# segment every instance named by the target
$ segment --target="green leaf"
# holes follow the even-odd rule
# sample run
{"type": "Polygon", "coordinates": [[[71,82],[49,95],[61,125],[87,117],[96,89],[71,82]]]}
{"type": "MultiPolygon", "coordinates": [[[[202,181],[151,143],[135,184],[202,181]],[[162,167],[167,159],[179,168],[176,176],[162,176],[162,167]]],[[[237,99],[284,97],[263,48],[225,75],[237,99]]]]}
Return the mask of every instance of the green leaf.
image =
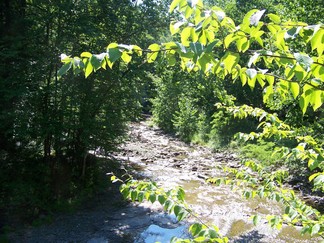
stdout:
{"type": "Polygon", "coordinates": [[[192,224],[189,228],[189,231],[194,237],[198,235],[199,235],[199,234],[203,228],[201,224],[197,223],[194,223],[196,224],[192,224]]]}
{"type": "Polygon", "coordinates": [[[122,54],[119,49],[120,48],[115,47],[117,48],[109,48],[108,51],[108,55],[110,62],[114,63],[116,61],[120,58],[122,54]]]}
{"type": "Polygon", "coordinates": [[[231,51],[227,51],[224,56],[222,60],[224,64],[226,70],[230,73],[231,73],[233,68],[238,64],[240,56],[238,55],[240,54],[229,52],[231,51]]]}
{"type": "Polygon", "coordinates": [[[250,25],[257,26],[261,18],[266,10],[260,10],[262,11],[258,11],[253,14],[250,18],[249,21],[250,19],[250,25]]]}
{"type": "Polygon", "coordinates": [[[180,221],[181,221],[189,215],[189,213],[187,211],[183,210],[180,212],[179,213],[177,217],[177,220],[180,221]]]}
{"type": "Polygon", "coordinates": [[[194,242],[197,243],[201,243],[208,242],[208,239],[204,236],[200,236],[196,238],[195,237],[194,242]]]}
{"type": "Polygon", "coordinates": [[[191,35],[191,33],[193,29],[192,27],[187,27],[183,29],[181,33],[181,40],[182,44],[184,44],[185,45],[191,35]]]}
{"type": "Polygon", "coordinates": [[[293,27],[287,31],[284,36],[285,39],[295,39],[298,35],[300,31],[303,28],[301,27],[293,27]]]}
{"type": "Polygon", "coordinates": [[[65,63],[58,71],[57,75],[59,76],[57,77],[61,77],[68,72],[68,71],[71,67],[72,66],[72,62],[68,62],[70,63],[65,63]]]}
{"type": "Polygon", "coordinates": [[[197,42],[193,43],[194,42],[190,42],[190,48],[198,57],[203,53],[204,47],[201,43],[197,42]]]}
{"type": "Polygon", "coordinates": [[[275,43],[278,49],[285,51],[289,49],[288,48],[286,45],[284,37],[286,33],[286,31],[284,30],[281,31],[273,33],[276,37],[276,41],[275,43]]]}
{"type": "Polygon", "coordinates": [[[219,236],[218,232],[213,229],[209,229],[208,232],[209,237],[212,239],[214,239],[219,238],[219,236]]]}
{"type": "Polygon", "coordinates": [[[177,195],[178,201],[179,199],[182,203],[184,201],[185,197],[185,190],[184,192],[183,188],[179,187],[178,192],[177,190],[177,195]]]}
{"type": "Polygon", "coordinates": [[[260,10],[254,9],[253,9],[251,10],[247,13],[245,15],[243,19],[243,24],[247,24],[249,25],[251,24],[250,20],[253,15],[260,10]]]}
{"type": "Polygon", "coordinates": [[[310,183],[313,179],[314,181],[314,177],[315,178],[321,174],[323,173],[320,172],[319,172],[312,174],[309,178],[310,183]]]}
{"type": "Polygon", "coordinates": [[[299,94],[300,90],[300,87],[298,83],[294,82],[289,82],[289,86],[294,98],[296,99],[299,94]]]}
{"type": "Polygon", "coordinates": [[[324,66],[317,64],[313,64],[312,67],[312,69],[314,77],[315,77],[319,79],[324,80],[324,66]]]}
{"type": "Polygon", "coordinates": [[[156,196],[153,192],[151,195],[150,193],[149,200],[152,204],[153,203],[156,201],[156,196]]]}
{"type": "Polygon", "coordinates": [[[324,46],[324,31],[323,29],[319,29],[313,36],[311,40],[311,44],[312,50],[313,50],[317,49],[318,55],[321,56],[323,52],[324,46]]]}
{"type": "Polygon", "coordinates": [[[132,58],[133,57],[129,55],[124,51],[121,56],[122,59],[126,64],[130,62],[132,58]]]}
{"type": "Polygon", "coordinates": [[[247,76],[245,72],[241,72],[240,75],[240,77],[242,85],[243,86],[246,84],[247,80],[247,76]]]}
{"type": "Polygon", "coordinates": [[[151,63],[155,61],[157,57],[160,50],[160,46],[158,44],[154,43],[155,44],[151,44],[148,48],[151,52],[147,54],[148,63],[151,63]]]}
{"type": "Polygon", "coordinates": [[[169,67],[170,66],[174,66],[177,62],[174,54],[167,53],[166,57],[168,62],[169,67]]]}
{"type": "Polygon", "coordinates": [[[309,103],[309,97],[306,97],[305,94],[302,94],[299,101],[299,105],[302,110],[302,113],[305,114],[309,103]]]}
{"type": "Polygon", "coordinates": [[[182,0],[173,0],[170,6],[169,11],[171,14],[174,10],[179,4],[182,0]]]}
{"type": "Polygon", "coordinates": [[[80,56],[80,57],[84,57],[89,58],[93,55],[89,52],[82,52],[80,56]]]}
{"type": "Polygon", "coordinates": [[[310,98],[310,102],[312,106],[314,111],[315,111],[320,107],[321,107],[323,102],[322,101],[322,97],[323,91],[319,90],[315,90],[311,93],[310,98]]]}
{"type": "Polygon", "coordinates": [[[167,198],[163,195],[158,195],[158,200],[161,205],[163,205],[165,203],[166,199],[167,198]]]}
{"type": "Polygon", "coordinates": [[[180,27],[184,24],[186,23],[184,21],[180,21],[173,24],[172,22],[170,25],[170,31],[171,35],[173,35],[179,32],[180,31],[180,27]]]}
{"type": "Polygon", "coordinates": [[[134,201],[137,199],[137,195],[138,195],[136,190],[132,190],[131,193],[131,200],[134,201]]]}
{"type": "Polygon", "coordinates": [[[132,45],[132,49],[138,56],[142,56],[142,50],[139,46],[135,45],[132,45]]]}
{"type": "Polygon", "coordinates": [[[175,205],[173,209],[175,216],[177,217],[179,213],[183,210],[181,206],[177,205],[175,205]]]}
{"type": "Polygon", "coordinates": [[[303,235],[307,233],[311,234],[311,226],[309,225],[307,225],[303,227],[301,231],[302,236],[303,235]]]}
{"type": "Polygon", "coordinates": [[[101,64],[102,60],[104,57],[103,58],[99,55],[92,55],[89,60],[94,70],[95,71],[96,71],[101,68],[101,64]]]}
{"type": "Polygon", "coordinates": [[[319,186],[324,184],[324,174],[322,174],[318,176],[314,179],[314,186],[319,186]]]}
{"type": "Polygon", "coordinates": [[[316,225],[312,226],[311,232],[311,236],[312,236],[318,233],[321,227],[320,224],[314,224],[316,225]]]}
{"type": "Polygon", "coordinates": [[[245,37],[242,37],[236,41],[238,51],[240,52],[244,52],[248,49],[250,45],[250,41],[245,37]]]}
{"type": "Polygon", "coordinates": [[[267,82],[268,80],[269,85],[273,86],[271,85],[273,85],[275,80],[274,76],[270,75],[265,75],[267,82]]]}
{"type": "Polygon", "coordinates": [[[144,198],[144,191],[143,193],[142,191],[138,193],[137,199],[140,203],[143,202],[144,198]]]}
{"type": "Polygon", "coordinates": [[[167,199],[164,204],[164,210],[168,212],[171,212],[172,209],[174,204],[171,200],[167,199]]]}
{"type": "Polygon", "coordinates": [[[265,83],[264,81],[265,77],[265,75],[261,73],[258,73],[256,77],[258,82],[259,82],[260,86],[263,87],[264,87],[265,83]]]}
{"type": "Polygon", "coordinates": [[[263,94],[263,99],[264,103],[268,103],[267,102],[271,96],[272,94],[273,96],[274,90],[273,92],[273,87],[274,86],[270,85],[264,89],[263,94]]]}
{"type": "Polygon", "coordinates": [[[147,48],[153,52],[161,51],[160,50],[160,46],[158,44],[154,43],[155,44],[152,44],[147,48]]]}
{"type": "Polygon", "coordinates": [[[205,52],[208,53],[212,52],[215,45],[216,45],[221,41],[217,39],[218,40],[215,40],[208,44],[205,49],[205,52]]]}
{"type": "Polygon", "coordinates": [[[93,71],[93,67],[90,61],[89,60],[86,64],[85,73],[85,77],[87,78],[93,71]]]}
{"type": "Polygon", "coordinates": [[[256,79],[257,71],[254,69],[248,69],[247,68],[246,73],[248,77],[248,81],[247,79],[248,84],[252,90],[253,88],[254,90],[256,79]]]}
{"type": "Polygon", "coordinates": [[[254,215],[256,216],[253,216],[253,223],[255,226],[260,222],[261,218],[262,217],[258,215],[254,215]]]}
{"type": "Polygon", "coordinates": [[[236,37],[233,33],[228,35],[227,35],[224,40],[224,44],[225,48],[228,48],[231,43],[235,40],[237,39],[237,35],[236,37]]]}
{"type": "Polygon", "coordinates": [[[279,24],[281,21],[280,17],[278,15],[274,14],[267,14],[267,15],[270,19],[272,21],[277,24],[279,24]]]}
{"type": "Polygon", "coordinates": [[[124,199],[128,198],[129,194],[130,191],[128,187],[125,187],[121,189],[121,192],[124,198],[124,199]]]}

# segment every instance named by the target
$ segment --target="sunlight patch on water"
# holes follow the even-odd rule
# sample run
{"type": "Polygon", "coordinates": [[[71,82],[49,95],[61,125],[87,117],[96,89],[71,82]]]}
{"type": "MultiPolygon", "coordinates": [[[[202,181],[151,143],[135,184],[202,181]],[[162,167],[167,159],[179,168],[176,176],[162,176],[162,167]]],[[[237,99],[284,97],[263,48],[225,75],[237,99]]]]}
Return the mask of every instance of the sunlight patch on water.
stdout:
{"type": "Polygon", "coordinates": [[[135,241],[134,243],[140,243],[144,242],[145,243],[166,242],[170,242],[173,236],[174,237],[175,236],[179,238],[184,238],[188,236],[187,230],[187,226],[180,226],[176,228],[172,229],[169,229],[163,228],[157,225],[152,224],[140,235],[140,239],[135,241]]]}

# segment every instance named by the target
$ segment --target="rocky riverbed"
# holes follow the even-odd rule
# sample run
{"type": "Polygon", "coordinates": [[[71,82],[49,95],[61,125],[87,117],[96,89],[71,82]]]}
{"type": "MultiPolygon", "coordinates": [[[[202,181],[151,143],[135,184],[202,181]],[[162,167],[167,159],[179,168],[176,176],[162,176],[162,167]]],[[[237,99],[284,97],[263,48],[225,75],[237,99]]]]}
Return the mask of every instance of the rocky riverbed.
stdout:
{"type": "MultiPolygon", "coordinates": [[[[120,151],[111,155],[114,159],[119,161],[126,170],[131,169],[137,176],[151,179],[158,182],[162,186],[166,188],[181,186],[185,189],[187,202],[191,205],[192,210],[205,221],[218,226],[222,235],[228,236],[231,242],[316,242],[320,240],[299,235],[299,229],[284,225],[281,230],[272,229],[264,220],[257,226],[252,225],[251,216],[257,214],[263,215],[279,213],[282,209],[282,205],[270,201],[257,199],[249,200],[244,200],[239,192],[234,192],[227,186],[218,187],[205,183],[205,179],[211,176],[222,176],[221,167],[225,165],[234,167],[239,166],[239,160],[235,154],[225,152],[219,153],[214,153],[208,149],[200,146],[190,146],[171,136],[166,135],[157,128],[148,126],[148,122],[130,124],[129,140],[120,147],[120,151]]],[[[124,202],[121,197],[115,194],[116,188],[110,187],[90,201],[75,213],[57,215],[51,224],[38,227],[26,227],[8,236],[12,242],[87,242],[91,243],[116,242],[126,243],[130,242],[143,243],[155,242],[153,240],[167,241],[169,235],[175,234],[186,235],[187,222],[178,223],[172,216],[165,215],[158,203],[153,204],[145,202],[141,204],[124,202]]]]}

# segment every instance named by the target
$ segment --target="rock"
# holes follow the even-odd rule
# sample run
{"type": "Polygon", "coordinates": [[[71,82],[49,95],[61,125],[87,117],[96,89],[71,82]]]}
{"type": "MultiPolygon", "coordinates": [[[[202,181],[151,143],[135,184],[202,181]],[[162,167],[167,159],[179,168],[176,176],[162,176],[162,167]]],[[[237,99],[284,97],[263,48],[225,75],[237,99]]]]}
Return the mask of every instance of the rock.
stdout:
{"type": "Polygon", "coordinates": [[[197,171],[198,169],[198,167],[192,167],[191,171],[192,170],[193,171],[197,171]]]}

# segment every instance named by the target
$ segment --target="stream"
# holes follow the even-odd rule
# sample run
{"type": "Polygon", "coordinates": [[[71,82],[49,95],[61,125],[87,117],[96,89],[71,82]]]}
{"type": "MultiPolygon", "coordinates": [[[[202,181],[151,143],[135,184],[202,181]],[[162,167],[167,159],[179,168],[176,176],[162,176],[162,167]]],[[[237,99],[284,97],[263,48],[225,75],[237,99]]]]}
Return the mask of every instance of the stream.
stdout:
{"type": "MultiPolygon", "coordinates": [[[[289,242],[293,243],[302,242],[320,242],[320,238],[312,238],[300,235],[300,228],[283,225],[282,230],[272,229],[263,219],[257,226],[253,225],[251,216],[258,214],[262,216],[280,213],[283,209],[281,204],[263,199],[244,199],[239,191],[232,191],[229,186],[216,186],[206,183],[205,179],[212,176],[222,177],[223,172],[221,168],[225,166],[237,167],[240,163],[236,155],[228,152],[215,153],[207,148],[197,145],[191,146],[180,141],[172,136],[166,135],[158,128],[149,126],[147,121],[130,124],[130,139],[121,146],[119,152],[111,155],[116,159],[123,162],[124,168],[133,168],[138,176],[151,179],[166,189],[181,185],[186,193],[186,200],[194,212],[205,222],[216,225],[220,230],[221,234],[228,237],[230,242],[289,242]]],[[[192,219],[178,223],[174,216],[165,214],[158,202],[152,204],[147,202],[141,203],[124,203],[120,197],[113,197],[109,187],[106,192],[93,199],[86,207],[74,214],[64,214],[57,216],[51,224],[38,227],[28,227],[10,235],[9,239],[13,242],[55,242],[120,243],[152,243],[158,241],[165,243],[173,236],[186,237],[188,226],[192,219]]]]}

